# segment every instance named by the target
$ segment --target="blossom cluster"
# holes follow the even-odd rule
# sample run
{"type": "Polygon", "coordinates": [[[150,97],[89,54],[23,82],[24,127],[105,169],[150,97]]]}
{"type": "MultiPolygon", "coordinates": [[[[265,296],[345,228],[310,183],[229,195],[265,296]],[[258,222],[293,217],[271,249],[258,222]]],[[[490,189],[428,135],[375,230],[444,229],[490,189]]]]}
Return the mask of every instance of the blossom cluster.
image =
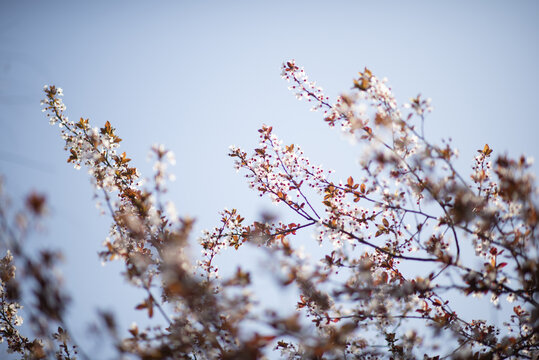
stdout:
{"type": "MultiPolygon", "coordinates": [[[[281,73],[298,99],[310,102],[313,110],[322,110],[324,120],[331,128],[337,125],[361,147],[360,167],[338,179],[335,172],[314,164],[297,144],[286,145],[266,124],[259,129],[259,144],[251,153],[231,145],[229,153],[236,169],[244,174],[251,189],[289,212],[286,220],[263,215],[261,220],[250,222],[236,209],[223,209],[218,226],[204,232],[195,246],[190,241],[194,219],[179,216],[173,204],[164,200],[169,180],[174,180],[167,167],[175,162],[173,153],[160,145],[153,145],[149,156],[155,161],[153,177],[143,181],[125,153],[119,153],[120,139],[109,121],[101,128],[91,127],[88,118],[69,122],[60,87],[46,86],[42,104],[52,126],[58,123],[69,161],[77,168],[85,166],[113,223],[100,255],[103,261],[118,259],[124,263],[126,280],[145,293],[136,308],[160,324],[143,329],[135,324],[128,329],[129,337],[121,338],[113,314],[101,313],[102,326],[121,355],[129,354],[141,359],[263,359],[272,348],[287,359],[444,358],[533,359],[539,357],[538,264],[539,253],[537,188],[529,170],[532,162],[526,158],[493,157],[494,151],[489,145],[482,146],[474,160],[471,173],[464,177],[454,166],[458,152],[448,140],[436,145],[427,140],[424,129],[427,116],[432,110],[431,101],[418,95],[401,107],[386,79],[379,79],[366,67],[352,83],[352,90],[332,102],[293,60],[284,62],[281,73]],[[291,306],[292,314],[256,302],[251,293],[257,278],[245,268],[239,252],[231,271],[221,271],[223,253],[246,249],[270,255],[277,284],[294,289],[298,299],[291,306]],[[461,303],[473,301],[492,307],[500,324],[459,308],[461,303]],[[189,248],[200,246],[202,256],[193,260],[189,248]]],[[[38,328],[43,339],[54,339],[58,345],[55,352],[50,341],[30,340],[19,333],[21,305],[16,296],[14,259],[9,251],[0,261],[0,339],[7,340],[9,349],[27,357],[73,359],[77,347],[65,328],[65,299],[50,273],[57,254],[44,250],[36,263],[17,245],[13,252],[35,283],[39,309],[26,321],[38,328]],[[61,325],[53,335],[48,322],[61,325]]],[[[19,225],[46,213],[45,197],[33,193],[26,201],[28,217],[19,217],[19,225]]],[[[5,213],[0,205],[0,234],[10,239],[4,243],[18,244],[5,224],[5,213]]]]}
{"type": "Polygon", "coordinates": [[[9,291],[8,284],[15,276],[15,271],[16,269],[13,263],[13,257],[10,251],[8,250],[5,256],[0,259],[0,341],[3,342],[5,338],[8,342],[8,348],[10,352],[21,352],[28,342],[28,339],[21,335],[19,328],[23,322],[23,318],[17,313],[22,307],[17,301],[9,301],[9,291]]]}
{"type": "MultiPolygon", "coordinates": [[[[103,244],[105,249],[100,253],[103,262],[118,259],[125,263],[125,277],[128,282],[144,290],[147,295],[135,309],[147,312],[150,319],[157,311],[168,324],[166,331],[159,327],[144,330],[134,327],[130,332],[132,337],[122,340],[117,346],[121,351],[138,355],[144,358],[153,357],[164,350],[175,353],[174,357],[203,358],[214,358],[224,350],[231,353],[246,351],[237,339],[237,325],[247,316],[250,302],[247,294],[218,293],[220,286],[212,282],[213,266],[210,259],[193,266],[188,254],[188,239],[193,223],[192,219],[179,217],[173,204],[163,199],[167,189],[167,181],[173,181],[174,177],[168,171],[168,166],[175,163],[174,154],[161,145],[153,145],[149,158],[154,160],[154,176],[150,179],[141,181],[138,169],[128,166],[130,161],[125,152],[119,155],[118,149],[121,140],[108,120],[102,128],[91,128],[88,119],[82,119],[76,123],[70,122],[64,112],[66,108],[61,100],[62,90],[48,85],[45,89],[46,98],[42,103],[51,123],[60,125],[62,138],[66,141],[66,149],[70,154],[68,162],[74,163],[76,168],[87,167],[96,191],[109,210],[112,221],[109,235],[103,244]],[[199,279],[200,273],[205,273],[207,278],[199,279]],[[210,328],[214,336],[206,336],[210,328]],[[235,315],[225,317],[221,314],[228,313],[235,315]]],[[[239,270],[226,282],[231,287],[248,285],[248,274],[239,270]]],[[[218,239],[212,246],[209,241],[201,245],[214,256],[222,246],[218,239]]],[[[104,320],[106,324],[113,324],[112,320],[108,314],[104,320]]],[[[115,333],[116,329],[107,325],[109,331],[115,333]]],[[[227,228],[233,228],[232,223],[227,221],[227,228]]],[[[230,245],[240,246],[231,240],[230,245]]]]}
{"type": "MultiPolygon", "coordinates": [[[[298,306],[323,334],[337,331],[333,324],[348,319],[355,319],[353,330],[347,330],[345,350],[361,343],[363,355],[371,354],[364,338],[356,337],[359,329],[382,329],[389,352],[401,356],[416,356],[424,335],[402,330],[400,345],[396,332],[388,339],[387,328],[419,318],[425,320],[438,330],[445,329],[454,337],[458,356],[489,352],[495,356],[528,356],[538,350],[530,341],[534,321],[528,312],[514,310],[510,329],[519,328],[522,336],[502,335],[500,329],[480,319],[470,319],[455,312],[441,289],[458,289],[463,297],[489,294],[492,303],[499,308],[499,297],[506,293],[508,301],[537,308],[533,295],[535,286],[521,281],[537,269],[537,251],[528,248],[538,240],[534,232],[537,222],[537,205],[533,198],[537,191],[529,174],[527,160],[514,161],[501,157],[496,161],[496,179],[490,176],[492,150],[486,144],[474,162],[471,185],[454,169],[453,160],[459,153],[448,141],[442,146],[429,143],[424,136],[425,115],[432,111],[430,99],[412,98],[409,104],[399,107],[385,79],[380,80],[366,68],[354,82],[354,93],[341,95],[334,105],[293,61],[283,63],[282,74],[298,97],[314,102],[316,109],[325,109],[325,119],[331,127],[340,121],[343,131],[353,134],[367,149],[361,161],[364,177],[357,183],[351,175],[346,181],[331,181],[330,176],[321,169],[314,169],[307,157],[294,145],[284,146],[267,125],[260,128],[261,142],[252,155],[232,146],[229,154],[235,159],[235,168],[244,170],[250,186],[276,203],[285,205],[306,222],[293,230],[315,227],[315,238],[328,252],[319,264],[305,267],[296,248],[283,239],[293,232],[276,232],[282,243],[271,243],[275,251],[286,255],[281,261],[281,268],[300,291],[298,306]],[[463,251],[474,250],[487,261],[479,268],[463,251]],[[425,264],[420,274],[406,269],[412,263],[425,264]],[[461,282],[448,287],[443,278],[461,278],[461,282]],[[513,353],[509,344],[521,344],[523,350],[513,353]],[[516,281],[523,286],[520,290],[509,286],[516,281]],[[429,272],[428,279],[418,276],[429,272]],[[419,116],[419,125],[413,122],[419,116]]],[[[277,348],[291,357],[318,351],[305,348],[304,343],[280,342],[277,348]]],[[[274,230],[278,225],[267,224],[266,228],[274,230]]]]}
{"type": "Polygon", "coordinates": [[[293,83],[289,86],[289,90],[294,91],[297,99],[299,100],[306,99],[306,101],[313,104],[311,111],[317,111],[324,108],[324,106],[329,101],[329,97],[325,95],[322,88],[316,85],[316,82],[310,81],[303,68],[297,66],[294,60],[290,60],[285,63],[282,68],[281,77],[287,81],[293,83]]]}
{"type": "Polygon", "coordinates": [[[68,162],[73,164],[76,169],[80,169],[82,164],[86,166],[97,188],[102,188],[109,192],[114,191],[120,191],[124,188],[131,188],[138,177],[136,169],[129,167],[129,160],[124,153],[118,155],[117,150],[122,139],[115,135],[115,130],[107,120],[103,128],[90,127],[88,119],[81,118],[78,122],[70,121],[64,113],[66,108],[61,98],[63,94],[62,89],[54,86],[44,86],[46,97],[41,103],[51,125],[58,124],[61,130],[61,136],[65,143],[65,150],[69,152],[68,162]]]}

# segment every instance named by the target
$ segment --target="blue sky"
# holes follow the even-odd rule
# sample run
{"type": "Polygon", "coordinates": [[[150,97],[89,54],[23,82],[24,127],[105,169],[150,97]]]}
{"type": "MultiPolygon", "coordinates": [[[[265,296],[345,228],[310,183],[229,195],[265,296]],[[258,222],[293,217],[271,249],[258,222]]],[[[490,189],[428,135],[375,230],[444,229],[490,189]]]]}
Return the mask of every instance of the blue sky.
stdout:
{"type": "MultiPolygon", "coordinates": [[[[354,174],[358,151],[325,125],[320,114],[309,112],[309,106],[296,100],[279,74],[281,62],[293,58],[333,97],[350,89],[353,77],[367,65],[378,77],[387,77],[398,99],[403,102],[419,93],[433,99],[434,111],[426,122],[426,136],[433,140],[451,137],[460,151],[459,167],[465,174],[470,168],[475,151],[487,142],[494,151],[517,156],[523,153],[539,159],[537,108],[539,76],[539,4],[534,1],[459,1],[445,2],[413,1],[272,1],[267,3],[252,1],[100,1],[85,2],[53,1],[1,1],[0,11],[0,172],[5,176],[7,189],[17,202],[31,188],[47,194],[51,211],[45,233],[31,241],[61,248],[66,253],[65,271],[66,285],[73,291],[73,323],[85,323],[97,307],[115,309],[126,326],[136,317],[132,308],[141,297],[122,284],[118,266],[101,267],[96,255],[108,231],[108,219],[97,215],[86,171],[75,171],[67,162],[58,130],[49,126],[39,107],[44,84],[56,84],[64,89],[69,118],[88,117],[96,127],[109,119],[123,140],[122,146],[142,173],[150,176],[151,166],[145,159],[153,143],[162,143],[175,152],[178,164],[173,170],[177,178],[170,191],[179,213],[197,218],[198,230],[217,225],[219,209],[235,207],[254,220],[263,209],[276,209],[268,202],[259,200],[233,168],[227,149],[232,143],[250,150],[257,142],[257,130],[262,123],[273,125],[276,133],[287,143],[300,144],[312,161],[337,170],[343,178],[354,174]]],[[[85,326],[76,325],[81,333],[85,326]]]]}

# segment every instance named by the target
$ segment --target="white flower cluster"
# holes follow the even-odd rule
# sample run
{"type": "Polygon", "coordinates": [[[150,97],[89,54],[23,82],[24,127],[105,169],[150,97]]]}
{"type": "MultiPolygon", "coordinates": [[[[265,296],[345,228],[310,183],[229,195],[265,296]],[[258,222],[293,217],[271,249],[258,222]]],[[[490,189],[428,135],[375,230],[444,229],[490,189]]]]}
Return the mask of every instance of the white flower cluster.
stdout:
{"type": "Polygon", "coordinates": [[[416,98],[412,98],[410,99],[410,103],[406,103],[403,107],[409,109],[413,109],[416,113],[417,115],[422,116],[433,111],[433,108],[431,104],[432,100],[429,98],[425,99],[421,99],[420,95],[419,94],[416,98]]]}
{"type": "Polygon", "coordinates": [[[289,205],[295,204],[301,207],[302,199],[302,188],[304,184],[321,192],[320,184],[326,180],[326,174],[321,165],[313,165],[300,148],[294,145],[284,146],[282,141],[273,133],[270,127],[263,126],[260,132],[261,141],[254,155],[250,157],[239,148],[231,147],[231,156],[237,157],[235,164],[236,169],[245,168],[250,170],[245,176],[250,179],[249,186],[258,189],[261,195],[268,193],[275,203],[284,202],[289,205]]]}
{"type": "Polygon", "coordinates": [[[198,261],[195,270],[202,269],[203,273],[198,275],[205,277],[208,282],[220,278],[218,267],[213,263],[214,258],[222,251],[230,247],[239,248],[243,242],[243,234],[245,229],[242,225],[243,218],[238,214],[236,209],[229,210],[225,209],[220,213],[221,217],[221,227],[216,227],[212,230],[202,230],[202,236],[197,240],[203,247],[202,251],[203,259],[198,261]]]}
{"type": "Polygon", "coordinates": [[[314,104],[311,109],[311,111],[316,111],[328,105],[329,97],[325,95],[322,88],[316,85],[316,82],[309,80],[303,68],[296,67],[295,60],[291,60],[283,64],[281,75],[287,82],[293,82],[289,87],[289,90],[294,91],[297,99],[300,100],[304,99],[308,102],[313,102],[314,104]]]}
{"type": "MultiPolygon", "coordinates": [[[[143,191],[139,188],[139,171],[129,165],[130,160],[125,153],[119,154],[118,150],[121,140],[115,133],[115,130],[108,121],[100,129],[90,127],[88,119],[81,118],[78,122],[69,121],[64,112],[66,108],[61,99],[62,90],[53,86],[46,86],[44,90],[47,97],[41,102],[52,124],[58,124],[61,129],[61,135],[66,144],[65,148],[69,155],[68,162],[73,163],[77,169],[85,164],[90,175],[96,192],[101,192],[114,220],[107,239],[104,243],[106,250],[100,254],[105,261],[117,258],[128,259],[138,269],[127,273],[130,281],[140,284],[144,270],[149,277],[154,270],[149,270],[148,264],[155,262],[145,243],[150,238],[153,246],[159,246],[158,236],[162,222],[162,212],[155,203],[155,199],[151,192],[143,191]]],[[[175,160],[172,152],[167,150],[161,145],[155,145],[152,149],[152,154],[156,157],[154,181],[157,193],[165,191],[164,184],[166,179],[173,179],[166,171],[168,164],[174,164],[175,160]]],[[[176,222],[175,211],[169,204],[166,209],[171,217],[172,222],[176,222]]],[[[102,200],[97,200],[100,207],[102,200]]]]}
{"type": "Polygon", "coordinates": [[[388,79],[383,77],[382,81],[373,75],[370,79],[370,87],[366,91],[370,99],[374,102],[377,107],[377,112],[383,115],[390,116],[394,120],[399,120],[403,117],[398,107],[396,99],[393,94],[391,88],[387,85],[388,79]]]}
{"type": "Polygon", "coordinates": [[[23,308],[18,302],[8,300],[7,289],[7,283],[15,277],[15,266],[13,263],[13,257],[10,251],[8,250],[5,256],[0,259],[0,344],[6,337],[10,342],[16,339],[22,339],[18,329],[14,328],[21,326],[23,322],[22,318],[17,312],[23,308]]]}
{"type": "Polygon", "coordinates": [[[154,182],[157,190],[162,191],[166,191],[165,185],[166,181],[174,181],[176,177],[172,174],[167,173],[168,165],[176,165],[175,155],[171,150],[167,150],[162,144],[154,144],[151,149],[149,156],[150,160],[155,156],[155,161],[153,166],[154,174],[154,182]]]}
{"type": "Polygon", "coordinates": [[[125,158],[125,153],[120,155],[116,153],[121,139],[115,135],[114,130],[108,121],[102,129],[90,127],[87,119],[82,118],[77,123],[68,120],[64,113],[66,108],[61,99],[63,95],[62,89],[51,86],[44,86],[46,97],[41,103],[49,118],[51,125],[58,124],[61,129],[61,135],[65,142],[65,149],[70,155],[68,162],[72,163],[76,169],[80,169],[81,165],[85,165],[93,179],[96,189],[103,189],[108,192],[119,191],[125,187],[130,187],[138,176],[135,169],[131,169],[128,164],[129,160],[125,158]]]}

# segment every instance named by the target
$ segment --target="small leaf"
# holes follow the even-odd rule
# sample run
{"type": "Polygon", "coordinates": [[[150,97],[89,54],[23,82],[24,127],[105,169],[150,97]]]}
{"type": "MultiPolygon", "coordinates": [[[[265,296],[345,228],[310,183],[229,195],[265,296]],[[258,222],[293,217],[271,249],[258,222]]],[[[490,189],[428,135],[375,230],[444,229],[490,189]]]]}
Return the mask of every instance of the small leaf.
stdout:
{"type": "Polygon", "coordinates": [[[104,126],[105,127],[101,128],[101,133],[105,135],[105,134],[113,136],[113,131],[114,130],[111,125],[109,121],[107,121],[104,126]]]}

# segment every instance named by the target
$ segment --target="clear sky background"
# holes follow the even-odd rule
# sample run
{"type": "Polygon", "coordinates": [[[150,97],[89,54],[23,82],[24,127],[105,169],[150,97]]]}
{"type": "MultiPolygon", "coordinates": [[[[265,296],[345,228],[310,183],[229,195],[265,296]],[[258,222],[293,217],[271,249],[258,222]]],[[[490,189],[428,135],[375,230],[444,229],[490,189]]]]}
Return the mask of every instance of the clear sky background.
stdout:
{"type": "Polygon", "coordinates": [[[142,296],[123,284],[119,265],[101,266],[96,254],[108,232],[109,218],[98,216],[85,170],[75,171],[67,161],[58,129],[50,127],[39,105],[44,84],[56,84],[64,89],[68,117],[74,120],[83,116],[99,127],[109,119],[123,140],[122,147],[144,175],[151,175],[151,165],[145,161],[150,145],[161,142],[176,153],[177,165],[172,171],[178,176],[169,193],[181,214],[197,217],[197,231],[217,225],[221,208],[234,206],[254,221],[263,209],[276,209],[267,201],[261,201],[234,169],[226,151],[231,143],[251,150],[257,143],[257,129],[264,123],[274,125],[274,131],[287,143],[300,144],[312,161],[337,170],[342,179],[357,173],[358,151],[325,125],[320,114],[309,112],[309,105],[297,101],[280,76],[280,64],[293,57],[332,98],[350,89],[353,77],[367,65],[378,77],[386,77],[401,103],[420,93],[433,99],[434,111],[426,122],[426,136],[434,141],[450,137],[460,150],[459,168],[466,174],[478,149],[487,142],[495,152],[539,157],[537,109],[539,76],[539,3],[535,1],[405,1],[129,1],[4,1],[0,2],[0,170],[16,203],[32,188],[47,194],[50,210],[46,232],[31,241],[63,249],[66,256],[64,267],[66,283],[74,299],[70,317],[79,334],[84,334],[85,323],[95,317],[95,308],[110,309],[118,313],[123,327],[140,318],[132,309],[142,296]]]}

